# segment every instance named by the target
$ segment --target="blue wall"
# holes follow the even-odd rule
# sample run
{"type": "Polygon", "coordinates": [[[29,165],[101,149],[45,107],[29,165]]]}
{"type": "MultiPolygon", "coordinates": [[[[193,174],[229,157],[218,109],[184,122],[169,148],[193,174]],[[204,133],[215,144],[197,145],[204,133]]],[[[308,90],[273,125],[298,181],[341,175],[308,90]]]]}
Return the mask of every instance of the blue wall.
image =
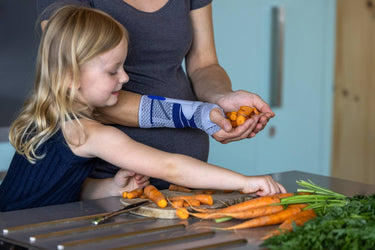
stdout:
{"type": "Polygon", "coordinates": [[[1,142],[0,145],[0,172],[2,171],[6,171],[8,168],[13,155],[15,151],[12,145],[8,142],[1,142]]]}

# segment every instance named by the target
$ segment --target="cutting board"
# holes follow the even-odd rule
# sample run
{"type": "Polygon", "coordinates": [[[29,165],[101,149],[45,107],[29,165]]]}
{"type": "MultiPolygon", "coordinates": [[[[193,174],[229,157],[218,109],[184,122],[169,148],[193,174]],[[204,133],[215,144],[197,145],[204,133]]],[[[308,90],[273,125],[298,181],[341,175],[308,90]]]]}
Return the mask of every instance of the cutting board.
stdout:
{"type": "MultiPolygon", "coordinates": [[[[239,203],[248,200],[252,199],[257,196],[253,194],[243,194],[235,191],[229,193],[221,191],[215,191],[215,193],[211,195],[213,199],[213,205],[201,205],[200,208],[220,208],[239,203]]],[[[153,202],[148,203],[148,204],[130,212],[131,213],[139,215],[148,217],[152,217],[166,219],[176,219],[178,218],[175,213],[175,209],[169,205],[163,209],[159,207],[153,202]]],[[[166,190],[161,190],[165,197],[169,197],[185,195],[195,195],[195,193],[182,192],[166,190]]],[[[144,200],[139,198],[135,199],[127,199],[121,198],[120,200],[123,205],[128,205],[144,200]]]]}

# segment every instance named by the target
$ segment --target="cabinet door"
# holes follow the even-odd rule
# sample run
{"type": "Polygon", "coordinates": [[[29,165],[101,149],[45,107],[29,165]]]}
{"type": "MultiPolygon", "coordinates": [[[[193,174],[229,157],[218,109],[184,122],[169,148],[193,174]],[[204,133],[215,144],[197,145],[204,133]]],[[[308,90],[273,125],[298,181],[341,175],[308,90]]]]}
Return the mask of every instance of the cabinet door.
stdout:
{"type": "Polygon", "coordinates": [[[272,28],[273,20],[273,11],[276,6],[284,10],[284,25],[281,51],[283,56],[281,62],[281,105],[272,107],[277,116],[269,122],[266,128],[253,139],[222,145],[212,139],[209,162],[247,174],[261,174],[291,170],[299,170],[328,175],[330,168],[332,99],[333,91],[334,48],[335,0],[288,0],[280,1],[261,0],[257,1],[245,0],[228,1],[217,0],[212,3],[217,51],[220,62],[227,71],[232,80],[234,90],[243,89],[257,93],[268,103],[272,102],[270,93],[274,90],[272,73],[276,52],[271,49],[276,30],[272,28]]]}

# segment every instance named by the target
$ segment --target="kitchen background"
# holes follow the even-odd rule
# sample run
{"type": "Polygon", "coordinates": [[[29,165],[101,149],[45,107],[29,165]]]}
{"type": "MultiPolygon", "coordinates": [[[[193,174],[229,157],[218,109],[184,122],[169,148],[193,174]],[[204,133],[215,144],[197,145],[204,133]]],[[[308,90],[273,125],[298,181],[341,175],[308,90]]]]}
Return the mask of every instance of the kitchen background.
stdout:
{"type": "MultiPolygon", "coordinates": [[[[265,100],[271,104],[276,115],[262,132],[252,139],[223,145],[211,139],[209,162],[250,175],[296,170],[375,184],[375,99],[370,97],[375,93],[375,8],[373,0],[237,0],[233,1],[213,0],[213,13],[216,45],[220,63],[227,71],[232,80],[233,89],[243,89],[257,93],[265,100]]],[[[38,31],[35,27],[36,16],[35,0],[1,0],[0,5],[0,170],[4,174],[7,169],[14,151],[7,139],[8,127],[22,104],[33,83],[34,64],[38,40],[38,31]]]]}

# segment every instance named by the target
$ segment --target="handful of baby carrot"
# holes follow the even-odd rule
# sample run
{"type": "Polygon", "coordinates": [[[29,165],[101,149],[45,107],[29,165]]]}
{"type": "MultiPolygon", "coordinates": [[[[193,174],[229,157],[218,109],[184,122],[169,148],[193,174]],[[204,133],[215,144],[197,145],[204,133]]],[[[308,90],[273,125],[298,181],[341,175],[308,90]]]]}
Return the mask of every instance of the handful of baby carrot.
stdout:
{"type": "Polygon", "coordinates": [[[234,128],[243,124],[246,120],[250,118],[255,114],[259,114],[259,112],[255,107],[245,106],[241,106],[239,110],[226,113],[227,118],[231,123],[233,128],[234,128]]]}

